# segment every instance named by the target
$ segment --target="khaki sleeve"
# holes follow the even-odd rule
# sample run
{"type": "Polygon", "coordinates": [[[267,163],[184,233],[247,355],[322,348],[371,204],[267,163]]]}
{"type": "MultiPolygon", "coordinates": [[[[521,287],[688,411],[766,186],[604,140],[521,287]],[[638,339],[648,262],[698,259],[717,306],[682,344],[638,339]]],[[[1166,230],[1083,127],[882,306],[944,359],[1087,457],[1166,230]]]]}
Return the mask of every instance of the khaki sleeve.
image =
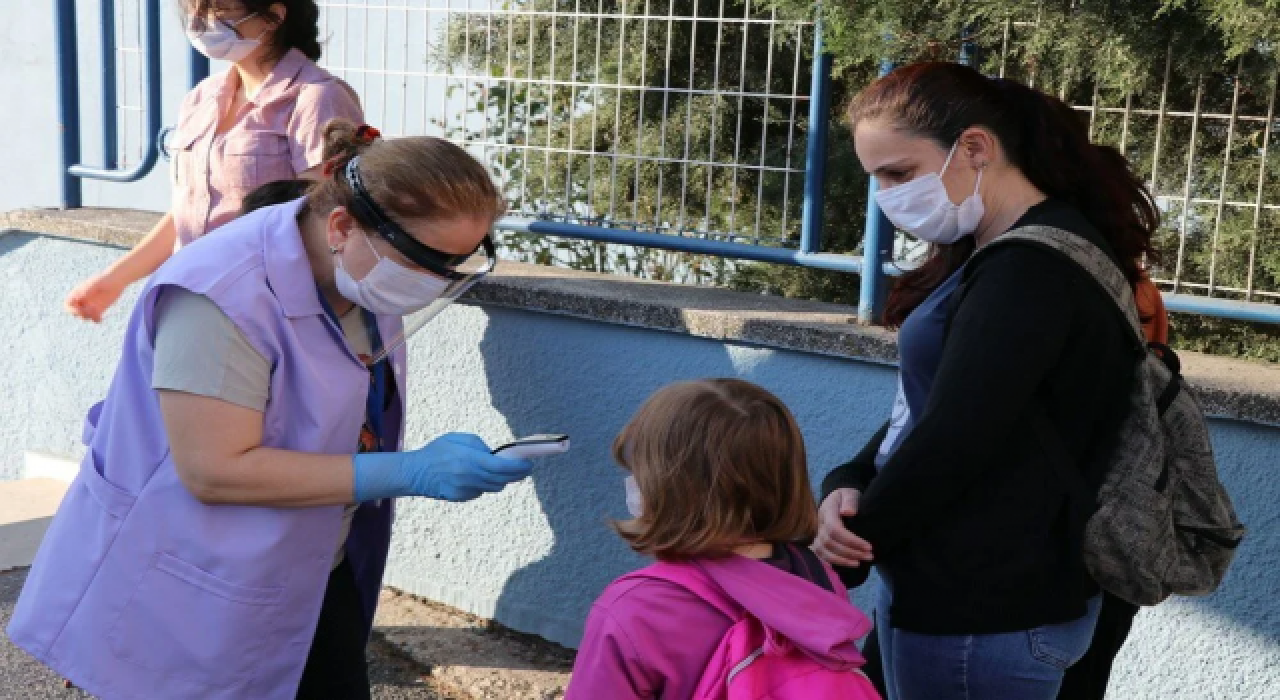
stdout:
{"type": "Polygon", "coordinates": [[[226,314],[207,297],[176,287],[168,287],[161,292],[155,308],[156,324],[152,389],[177,391],[218,399],[260,412],[264,412],[268,400],[271,374],[271,364],[249,342],[226,314]]]}
{"type": "Polygon", "coordinates": [[[296,105],[287,127],[292,166],[295,174],[300,174],[324,162],[324,130],[327,123],[334,118],[347,118],[358,125],[364,121],[363,112],[353,90],[339,79],[316,85],[308,86],[299,92],[296,105]]]}

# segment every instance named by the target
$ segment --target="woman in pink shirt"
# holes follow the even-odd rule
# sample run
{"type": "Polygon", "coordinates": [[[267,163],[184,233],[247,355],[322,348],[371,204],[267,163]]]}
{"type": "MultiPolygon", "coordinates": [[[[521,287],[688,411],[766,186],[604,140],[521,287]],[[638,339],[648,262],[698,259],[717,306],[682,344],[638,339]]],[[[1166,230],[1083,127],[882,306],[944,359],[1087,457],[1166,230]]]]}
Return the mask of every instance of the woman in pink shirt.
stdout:
{"type": "Polygon", "coordinates": [[[181,0],[192,45],[210,58],[231,62],[229,71],[209,77],[189,92],[180,109],[177,127],[171,136],[173,195],[171,209],[133,250],[102,272],[81,283],[66,299],[66,309],[79,318],[97,322],[129,285],[150,275],[177,249],[235,218],[245,195],[269,181],[314,177],[323,161],[323,127],[331,119],[340,116],[362,124],[363,116],[358,97],[350,87],[315,64],[321,54],[318,38],[318,7],[314,0],[181,0]]]}

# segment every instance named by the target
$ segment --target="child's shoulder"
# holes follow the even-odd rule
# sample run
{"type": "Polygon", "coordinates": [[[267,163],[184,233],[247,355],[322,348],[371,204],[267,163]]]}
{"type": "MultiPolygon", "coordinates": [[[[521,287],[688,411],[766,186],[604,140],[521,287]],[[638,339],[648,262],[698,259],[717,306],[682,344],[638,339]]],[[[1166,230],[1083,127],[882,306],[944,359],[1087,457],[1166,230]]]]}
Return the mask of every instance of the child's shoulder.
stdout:
{"type": "Polygon", "coordinates": [[[689,589],[675,582],[654,576],[646,576],[644,569],[617,579],[606,588],[593,605],[588,625],[599,633],[626,638],[631,646],[647,657],[661,656],[660,649],[675,635],[680,635],[692,647],[701,648],[698,639],[713,645],[731,622],[718,610],[689,589]]]}
{"type": "Polygon", "coordinates": [[[604,590],[595,603],[595,607],[608,611],[614,618],[624,618],[635,614],[650,615],[657,610],[677,607],[706,606],[705,602],[696,594],[678,583],[656,576],[647,575],[652,566],[617,578],[604,590]]]}

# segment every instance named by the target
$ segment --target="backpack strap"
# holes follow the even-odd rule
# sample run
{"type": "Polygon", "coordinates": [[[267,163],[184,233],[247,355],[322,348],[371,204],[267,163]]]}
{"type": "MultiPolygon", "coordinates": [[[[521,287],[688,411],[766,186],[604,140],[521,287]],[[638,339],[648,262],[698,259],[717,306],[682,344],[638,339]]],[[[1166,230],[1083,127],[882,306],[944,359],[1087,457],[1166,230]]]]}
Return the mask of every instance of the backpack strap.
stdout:
{"type": "Polygon", "coordinates": [[[1103,250],[1083,236],[1050,226],[1033,225],[1019,228],[1001,235],[982,249],[981,254],[1004,245],[1019,243],[1028,244],[1051,250],[1070,260],[1083,270],[1111,300],[1131,333],[1131,337],[1144,355],[1147,351],[1147,345],[1132,288],[1120,267],[1103,250]]]}
{"type": "Polygon", "coordinates": [[[818,558],[814,552],[807,547],[787,544],[783,545],[791,550],[804,568],[803,578],[832,593],[844,593],[844,591],[838,591],[837,588],[844,589],[842,585],[832,569],[818,558]]]}

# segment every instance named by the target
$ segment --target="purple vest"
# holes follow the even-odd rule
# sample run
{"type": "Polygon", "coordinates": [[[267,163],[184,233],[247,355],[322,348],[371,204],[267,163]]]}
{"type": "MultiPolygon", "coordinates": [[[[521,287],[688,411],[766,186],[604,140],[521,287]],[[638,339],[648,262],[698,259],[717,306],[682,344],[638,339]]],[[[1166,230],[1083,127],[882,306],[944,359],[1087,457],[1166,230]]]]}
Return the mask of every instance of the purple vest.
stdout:
{"type": "MultiPolygon", "coordinates": [[[[185,247],[153,276],[132,314],[120,362],[105,401],[91,408],[83,432],[88,451],[42,544],[7,632],[15,643],[85,690],[102,698],[172,698],[293,700],[310,647],[340,530],[341,506],[287,509],[202,504],[191,495],[176,475],[155,391],[151,389],[156,291],[167,285],[185,288],[214,300],[272,365],[270,396],[264,417],[263,446],[325,454],[353,454],[364,415],[370,376],[322,308],[296,223],[299,201],[254,212],[185,247]]],[[[390,501],[360,507],[345,547],[362,591],[367,625],[371,625],[389,544],[392,508],[390,501]]],[[[398,446],[403,426],[403,404],[397,401],[385,418],[385,445],[398,446]]],[[[404,351],[392,363],[400,397],[404,397],[404,351]]],[[[378,318],[384,338],[398,331],[399,317],[378,318]]]]}

